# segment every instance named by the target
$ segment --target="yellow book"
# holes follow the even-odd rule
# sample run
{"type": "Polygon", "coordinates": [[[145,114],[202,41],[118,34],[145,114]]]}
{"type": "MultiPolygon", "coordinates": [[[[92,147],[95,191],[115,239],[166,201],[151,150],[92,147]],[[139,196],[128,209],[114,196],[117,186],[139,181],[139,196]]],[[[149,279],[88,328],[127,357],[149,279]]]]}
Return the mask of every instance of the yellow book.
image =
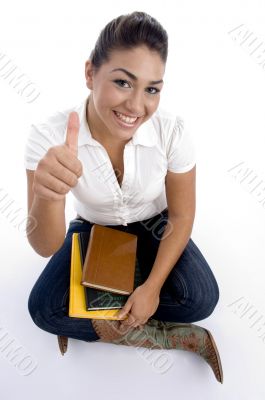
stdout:
{"type": "Polygon", "coordinates": [[[119,309],[97,310],[87,310],[86,307],[84,287],[81,283],[82,273],[82,269],[80,253],[78,239],[78,233],[73,232],[72,237],[71,260],[70,281],[69,304],[69,317],[71,317],[101,319],[116,320],[116,316],[120,310],[119,309]]]}

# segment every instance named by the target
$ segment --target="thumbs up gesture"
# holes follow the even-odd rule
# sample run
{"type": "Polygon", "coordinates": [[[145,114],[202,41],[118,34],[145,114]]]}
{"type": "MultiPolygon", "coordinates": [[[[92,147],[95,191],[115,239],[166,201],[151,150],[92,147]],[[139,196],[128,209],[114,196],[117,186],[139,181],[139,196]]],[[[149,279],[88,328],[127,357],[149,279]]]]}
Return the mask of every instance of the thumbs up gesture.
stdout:
{"type": "Polygon", "coordinates": [[[67,130],[66,139],[65,144],[73,154],[77,156],[78,144],[78,137],[80,125],[79,120],[78,114],[75,112],[71,112],[69,116],[67,130]]]}
{"type": "Polygon", "coordinates": [[[74,112],[70,112],[68,119],[67,129],[65,143],[61,145],[51,147],[40,161],[34,174],[33,189],[34,193],[43,199],[56,201],[57,200],[63,200],[68,192],[78,183],[78,179],[82,174],[83,169],[82,164],[78,158],[78,138],[80,125],[78,113],[74,112]]]}

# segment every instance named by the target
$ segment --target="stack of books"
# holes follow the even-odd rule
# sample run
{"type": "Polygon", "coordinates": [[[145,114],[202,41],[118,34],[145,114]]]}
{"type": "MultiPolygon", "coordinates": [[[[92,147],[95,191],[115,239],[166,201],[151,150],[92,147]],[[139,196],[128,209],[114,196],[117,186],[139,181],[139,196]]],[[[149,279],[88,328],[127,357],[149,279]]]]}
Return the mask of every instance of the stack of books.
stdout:
{"type": "Polygon", "coordinates": [[[71,266],[70,273],[69,310],[69,317],[101,319],[115,320],[119,311],[124,305],[130,295],[136,287],[142,284],[142,278],[136,254],[137,244],[137,236],[116,229],[94,224],[90,232],[72,233],[71,266]]]}

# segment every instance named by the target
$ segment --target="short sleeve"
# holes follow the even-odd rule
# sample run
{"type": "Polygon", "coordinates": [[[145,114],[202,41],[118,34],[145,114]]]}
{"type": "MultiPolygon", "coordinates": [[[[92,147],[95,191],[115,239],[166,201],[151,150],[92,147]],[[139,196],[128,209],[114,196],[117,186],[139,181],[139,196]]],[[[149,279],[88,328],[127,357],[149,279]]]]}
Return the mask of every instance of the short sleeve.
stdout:
{"type": "Polygon", "coordinates": [[[195,147],[194,142],[188,130],[185,128],[183,120],[179,117],[177,117],[175,122],[169,142],[167,150],[167,160],[168,162],[167,169],[172,172],[180,173],[187,172],[195,166],[196,162],[196,151],[195,147]]]}
{"type": "Polygon", "coordinates": [[[31,170],[35,170],[40,159],[44,157],[49,148],[58,144],[58,140],[56,140],[56,136],[51,127],[46,124],[41,123],[39,124],[34,124],[30,125],[30,128],[26,143],[25,142],[24,155],[24,164],[25,168],[31,170]]]}

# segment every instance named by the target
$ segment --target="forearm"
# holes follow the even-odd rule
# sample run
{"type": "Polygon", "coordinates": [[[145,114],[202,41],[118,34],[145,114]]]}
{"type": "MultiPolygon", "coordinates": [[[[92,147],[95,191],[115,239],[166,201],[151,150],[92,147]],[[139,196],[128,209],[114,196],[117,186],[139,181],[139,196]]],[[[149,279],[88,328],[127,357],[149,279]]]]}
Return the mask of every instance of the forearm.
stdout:
{"type": "Polygon", "coordinates": [[[178,260],[189,240],[191,235],[193,224],[194,219],[184,218],[179,217],[174,219],[169,219],[161,239],[160,242],[156,258],[151,271],[147,279],[144,284],[150,288],[156,291],[160,292],[163,285],[170,272],[178,260]]]}
{"type": "Polygon", "coordinates": [[[64,241],[66,229],[65,218],[65,201],[51,201],[45,200],[35,195],[28,215],[36,221],[35,228],[27,234],[28,240],[35,251],[43,257],[48,257],[55,253],[60,248],[64,241]]]}

